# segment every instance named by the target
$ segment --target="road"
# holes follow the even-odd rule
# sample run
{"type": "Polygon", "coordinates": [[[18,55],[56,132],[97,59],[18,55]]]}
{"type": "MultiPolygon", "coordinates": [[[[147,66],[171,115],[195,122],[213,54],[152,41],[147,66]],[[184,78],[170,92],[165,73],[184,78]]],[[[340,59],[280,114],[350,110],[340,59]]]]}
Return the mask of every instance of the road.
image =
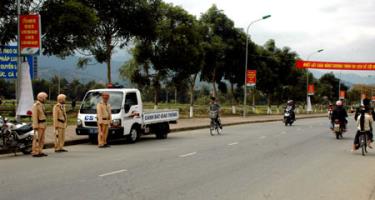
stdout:
{"type": "Polygon", "coordinates": [[[349,127],[350,131],[343,140],[337,141],[328,129],[327,118],[298,120],[294,127],[286,127],[280,122],[262,123],[225,127],[225,136],[210,136],[206,129],[174,133],[166,140],[156,140],[150,136],[133,145],[127,145],[117,142],[107,149],[100,149],[88,144],[68,147],[69,153],[57,154],[47,150],[49,156],[45,158],[33,158],[29,156],[14,156],[6,155],[0,157],[0,200],[71,200],[80,199],[101,200],[105,199],[124,200],[222,200],[260,200],[264,199],[287,200],[334,200],[360,200],[375,199],[375,150],[363,158],[359,153],[350,153],[354,129],[352,120],[349,127]]]}

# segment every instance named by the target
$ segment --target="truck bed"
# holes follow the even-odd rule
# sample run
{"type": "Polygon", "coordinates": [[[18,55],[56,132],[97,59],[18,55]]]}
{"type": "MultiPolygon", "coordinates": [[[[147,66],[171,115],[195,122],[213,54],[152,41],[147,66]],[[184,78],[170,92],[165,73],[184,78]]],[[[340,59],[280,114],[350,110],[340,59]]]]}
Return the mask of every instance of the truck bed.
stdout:
{"type": "Polygon", "coordinates": [[[156,109],[158,110],[151,109],[147,109],[143,111],[143,116],[142,116],[144,124],[152,124],[166,122],[175,122],[178,120],[179,116],[179,111],[175,109],[156,109]]]}

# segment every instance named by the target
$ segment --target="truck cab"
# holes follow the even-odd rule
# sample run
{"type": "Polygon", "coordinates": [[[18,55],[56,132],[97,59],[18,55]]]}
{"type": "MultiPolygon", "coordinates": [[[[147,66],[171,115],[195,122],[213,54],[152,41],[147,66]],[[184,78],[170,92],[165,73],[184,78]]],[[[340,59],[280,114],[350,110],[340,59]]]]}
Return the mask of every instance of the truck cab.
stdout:
{"type": "Polygon", "coordinates": [[[101,96],[103,92],[107,92],[110,96],[109,100],[112,110],[112,121],[109,130],[109,139],[120,138],[126,138],[129,143],[135,143],[142,135],[151,134],[155,134],[158,139],[166,139],[169,132],[169,123],[176,123],[179,117],[179,114],[177,110],[158,110],[146,111],[144,110],[140,91],[137,89],[97,89],[88,91],[85,96],[80,107],[77,119],[76,135],[88,135],[92,142],[97,142],[98,127],[96,109],[97,104],[101,101],[101,96]]]}

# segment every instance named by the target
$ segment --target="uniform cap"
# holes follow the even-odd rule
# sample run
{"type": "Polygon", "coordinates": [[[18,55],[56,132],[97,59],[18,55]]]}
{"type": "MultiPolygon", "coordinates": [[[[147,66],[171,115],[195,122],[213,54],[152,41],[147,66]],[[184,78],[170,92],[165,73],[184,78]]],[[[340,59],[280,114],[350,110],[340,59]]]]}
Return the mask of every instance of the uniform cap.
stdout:
{"type": "Polygon", "coordinates": [[[39,100],[44,100],[48,97],[47,93],[43,92],[39,92],[41,93],[38,93],[37,98],[39,100]]]}
{"type": "Polygon", "coordinates": [[[57,97],[57,101],[61,101],[66,99],[66,95],[63,94],[59,94],[57,97]]]}

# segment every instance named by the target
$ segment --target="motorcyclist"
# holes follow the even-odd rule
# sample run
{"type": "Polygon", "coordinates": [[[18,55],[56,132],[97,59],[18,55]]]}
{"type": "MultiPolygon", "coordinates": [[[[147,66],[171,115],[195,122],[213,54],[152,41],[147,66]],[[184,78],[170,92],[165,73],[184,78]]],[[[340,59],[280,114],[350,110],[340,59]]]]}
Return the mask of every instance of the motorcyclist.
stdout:
{"type": "Polygon", "coordinates": [[[220,129],[222,129],[222,126],[220,120],[220,106],[217,102],[215,97],[211,97],[210,99],[210,103],[209,110],[212,111],[217,112],[216,118],[214,119],[217,124],[219,125],[220,129]]]}
{"type": "Polygon", "coordinates": [[[294,113],[295,108],[295,104],[293,100],[288,100],[287,103],[286,107],[284,111],[284,112],[288,112],[289,111],[291,115],[291,118],[294,122],[295,120],[295,111],[294,113]]]}
{"type": "Polygon", "coordinates": [[[347,119],[348,115],[347,112],[343,106],[343,102],[340,100],[339,99],[336,103],[336,106],[332,113],[331,119],[331,123],[334,124],[335,120],[339,120],[339,121],[343,126],[344,133],[346,130],[347,119]]]}

